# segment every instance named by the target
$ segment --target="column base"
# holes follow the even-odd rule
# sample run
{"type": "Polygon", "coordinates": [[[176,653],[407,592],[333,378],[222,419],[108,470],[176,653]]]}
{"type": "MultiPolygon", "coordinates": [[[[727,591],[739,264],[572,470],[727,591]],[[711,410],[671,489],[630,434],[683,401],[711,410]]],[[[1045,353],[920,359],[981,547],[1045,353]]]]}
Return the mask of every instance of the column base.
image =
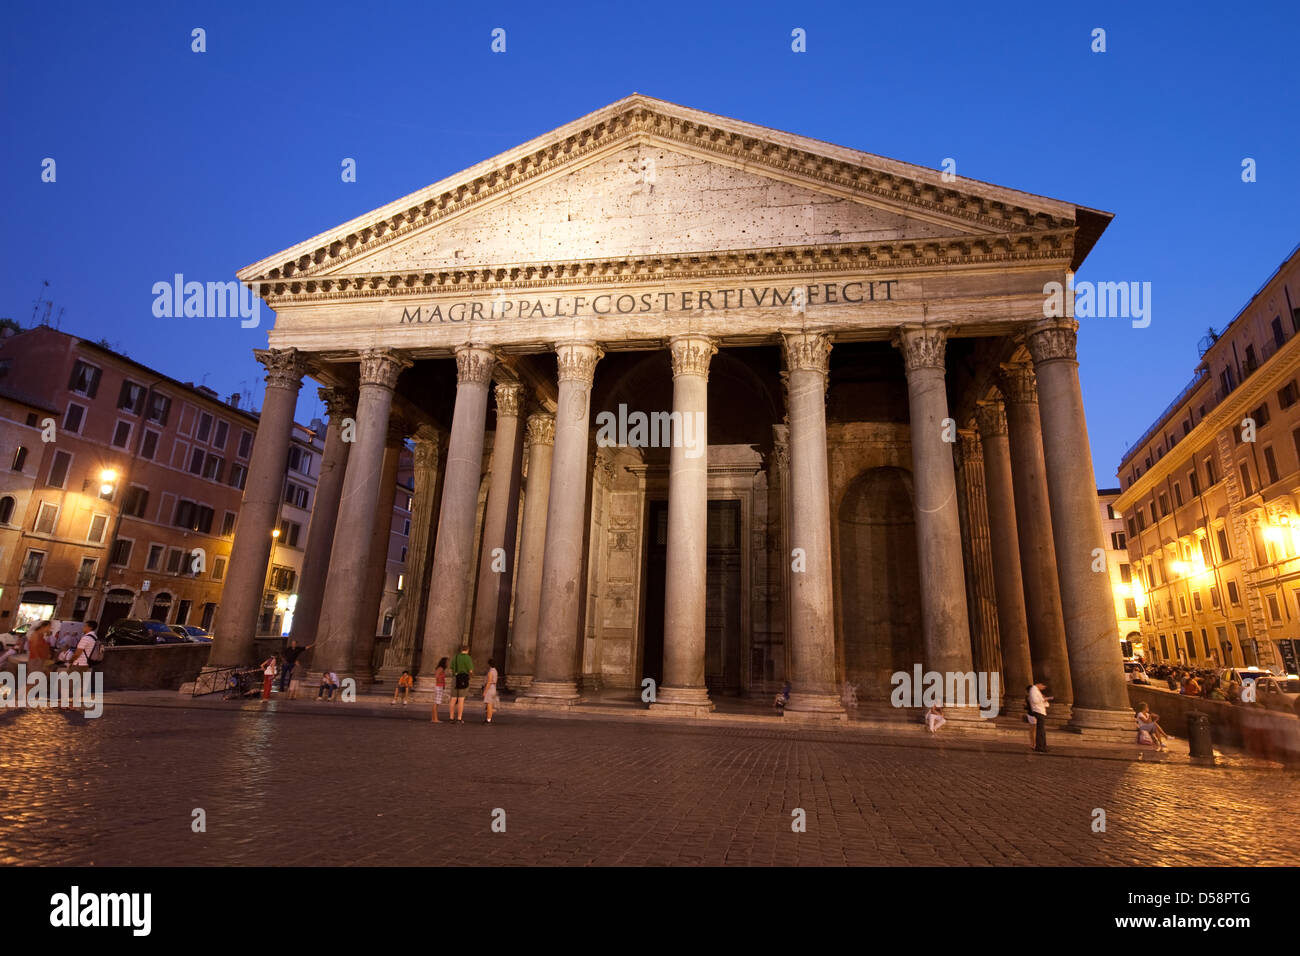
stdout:
{"type": "Polygon", "coordinates": [[[400,678],[403,671],[410,671],[410,660],[408,655],[406,660],[400,663],[390,663],[386,660],[384,664],[375,675],[375,683],[395,684],[400,678]]]}
{"type": "Polygon", "coordinates": [[[515,706],[542,708],[568,708],[582,701],[576,681],[542,681],[533,679],[526,694],[520,694],[515,701],[515,706]]]}
{"type": "Polygon", "coordinates": [[[534,676],[530,674],[519,675],[515,674],[509,674],[507,682],[511,689],[521,694],[527,691],[533,682],[534,676]]]}
{"type": "Polygon", "coordinates": [[[792,692],[790,698],[784,709],[784,715],[786,719],[818,721],[831,721],[848,719],[840,696],[836,694],[819,694],[792,692]]]}
{"type": "Polygon", "coordinates": [[[706,716],[716,708],[709,697],[707,687],[676,688],[672,687],[661,687],[656,690],[655,700],[649,704],[649,710],[656,713],[668,715],[697,716],[706,716]]]}
{"type": "Polygon", "coordinates": [[[1092,739],[1113,740],[1130,743],[1135,739],[1136,729],[1132,713],[1125,710],[1107,710],[1086,708],[1075,706],[1070,724],[1066,729],[1092,739]]]}

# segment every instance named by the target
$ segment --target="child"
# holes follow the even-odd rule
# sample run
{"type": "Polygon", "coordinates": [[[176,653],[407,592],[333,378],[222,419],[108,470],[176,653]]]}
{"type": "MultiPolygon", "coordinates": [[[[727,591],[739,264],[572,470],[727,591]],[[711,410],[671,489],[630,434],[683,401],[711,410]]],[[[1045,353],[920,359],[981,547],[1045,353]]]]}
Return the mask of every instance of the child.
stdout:
{"type": "Polygon", "coordinates": [[[943,715],[941,707],[936,703],[930,707],[925,716],[925,721],[930,733],[934,734],[946,723],[946,719],[943,715]]]}
{"type": "MultiPolygon", "coordinates": [[[[434,673],[435,683],[435,697],[431,722],[440,722],[438,716],[438,709],[443,701],[445,694],[446,672],[448,657],[441,657],[434,673]]],[[[449,702],[449,720],[451,717],[451,706],[449,702]]]]}
{"type": "Polygon", "coordinates": [[[1168,736],[1158,724],[1158,715],[1150,714],[1147,702],[1139,702],[1135,714],[1135,720],[1138,730],[1138,744],[1153,743],[1158,751],[1167,751],[1167,747],[1164,742],[1168,736]]]}
{"type": "Polygon", "coordinates": [[[396,704],[400,693],[404,707],[409,702],[409,694],[413,684],[413,679],[409,672],[404,670],[401,675],[395,688],[393,699],[390,704],[396,704]]]}
{"type": "Polygon", "coordinates": [[[494,708],[499,700],[497,686],[498,674],[494,659],[489,659],[483,694],[483,699],[485,703],[486,716],[484,722],[488,724],[492,723],[494,708]]]}

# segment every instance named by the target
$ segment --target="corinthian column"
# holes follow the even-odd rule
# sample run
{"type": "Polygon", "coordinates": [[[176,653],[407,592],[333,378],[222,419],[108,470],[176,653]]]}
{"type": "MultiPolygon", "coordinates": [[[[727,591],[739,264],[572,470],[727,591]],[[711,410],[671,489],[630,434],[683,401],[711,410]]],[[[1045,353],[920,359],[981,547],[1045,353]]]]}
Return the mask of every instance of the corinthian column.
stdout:
{"type": "Polygon", "coordinates": [[[1005,366],[999,386],[1006,400],[1011,463],[1029,639],[1034,679],[1046,682],[1053,697],[1052,716],[1068,718],[1073,697],[1061,605],[1041,427],[1037,392],[1033,369],[1025,363],[1005,366]]]}
{"type": "Polygon", "coordinates": [[[324,595],[330,555],[334,539],[338,509],[351,443],[343,440],[343,421],[356,415],[356,396],[348,390],[337,388],[320,388],[317,393],[326,406],[329,419],[306,543],[303,566],[290,636],[302,647],[315,643],[324,595]]]}
{"type": "Polygon", "coordinates": [[[1026,339],[1034,365],[1039,389],[1047,479],[1074,698],[1072,724],[1081,728],[1131,730],[1131,712],[1125,687],[1113,598],[1105,555],[1105,542],[1096,495],[1096,484],[1079,381],[1076,348],[1077,323],[1069,320],[1046,320],[1032,325],[1026,339]]]}
{"type": "Polygon", "coordinates": [[[584,521],[589,473],[588,467],[590,398],[595,366],[604,353],[594,342],[557,345],[558,391],[554,452],[548,507],[539,616],[535,676],[526,697],[533,702],[565,704],[578,700],[577,678],[580,658],[579,629],[583,569],[584,521]]]}
{"type": "Polygon", "coordinates": [[[373,622],[363,621],[367,573],[382,491],[382,474],[385,446],[389,439],[389,420],[395,385],[402,371],[412,362],[394,350],[372,348],[361,355],[355,446],[350,454],[341,497],[321,617],[320,640],[313,656],[312,673],[318,676],[321,671],[334,670],[342,678],[354,675],[354,648],[357,635],[365,628],[373,628],[373,622]]]}
{"type": "Polygon", "coordinates": [[[207,666],[220,667],[251,663],[253,656],[257,619],[262,603],[263,591],[272,545],[272,532],[277,525],[297,397],[306,368],[302,355],[296,349],[280,350],[255,350],[254,355],[267,369],[265,393],[221,601],[214,626],[214,638],[207,666]]]}
{"type": "Polygon", "coordinates": [[[790,553],[784,557],[791,562],[790,587],[791,696],[786,708],[787,714],[809,714],[835,718],[844,716],[835,678],[835,640],[832,612],[831,550],[825,397],[831,339],[827,333],[783,332],[787,383],[791,496],[790,553]]]}
{"type": "Polygon", "coordinates": [[[412,669],[414,652],[422,629],[428,594],[427,581],[431,557],[434,510],[438,488],[441,435],[437,429],[426,425],[418,428],[414,437],[414,482],[411,527],[405,571],[405,585],[399,601],[393,639],[387,651],[378,679],[384,682],[396,681],[403,671],[412,669]]]}
{"type": "Polygon", "coordinates": [[[555,417],[549,413],[537,412],[527,418],[528,463],[513,623],[507,666],[512,686],[521,691],[531,686],[534,677],[549,494],[552,469],[552,456],[555,438],[555,417]]]}
{"type": "MultiPolygon", "coordinates": [[[[943,328],[911,327],[898,330],[893,341],[903,354],[908,382],[915,516],[922,599],[922,616],[926,670],[944,673],[965,673],[972,670],[971,644],[967,615],[960,521],[957,504],[952,443],[945,436],[956,438],[955,425],[949,418],[945,379],[946,332],[943,328]]],[[[944,700],[950,707],[956,702],[944,700]]]]}
{"type": "MultiPolygon", "coordinates": [[[[983,447],[977,432],[964,430],[959,431],[956,478],[963,547],[969,625],[971,629],[973,664],[978,672],[1001,675],[1002,669],[999,642],[999,628],[985,484],[983,447]]],[[[1005,688],[999,676],[999,697],[1005,688]]]]}
{"type": "Polygon", "coordinates": [[[705,683],[706,605],[708,501],[707,446],[707,389],[709,362],[717,349],[708,337],[693,334],[674,337],[670,342],[673,383],[673,416],[679,429],[671,441],[668,512],[664,625],[664,685],[656,691],[654,708],[690,712],[713,710],[705,683]]]}
{"type": "Polygon", "coordinates": [[[363,600],[359,611],[362,628],[357,633],[354,645],[353,668],[359,682],[369,683],[373,676],[372,661],[387,573],[387,566],[392,540],[393,513],[397,491],[397,477],[407,429],[404,422],[395,417],[390,422],[388,437],[384,450],[381,472],[379,497],[370,546],[370,556],[365,580],[363,600]]]}
{"type": "Polygon", "coordinates": [[[451,656],[460,646],[465,631],[470,589],[469,572],[472,564],[478,492],[481,475],[489,385],[495,365],[495,354],[484,345],[469,344],[456,349],[457,389],[433,563],[430,574],[430,593],[418,683],[420,691],[433,691],[435,667],[442,656],[451,656]]]}
{"type": "Polygon", "coordinates": [[[1002,666],[1002,680],[1009,712],[1015,712],[1010,702],[1020,700],[1032,678],[1032,672],[1019,545],[1019,535],[1015,505],[1006,413],[1002,401],[998,400],[978,405],[975,418],[982,442],[988,516],[991,532],[991,544],[1002,666]]]}
{"type": "Polygon", "coordinates": [[[479,568],[476,606],[473,619],[471,645],[476,672],[486,675],[489,659],[493,659],[504,677],[506,664],[505,655],[513,577],[524,432],[520,420],[520,407],[524,397],[524,387],[514,384],[498,384],[495,389],[497,411],[489,489],[487,498],[479,568]]]}

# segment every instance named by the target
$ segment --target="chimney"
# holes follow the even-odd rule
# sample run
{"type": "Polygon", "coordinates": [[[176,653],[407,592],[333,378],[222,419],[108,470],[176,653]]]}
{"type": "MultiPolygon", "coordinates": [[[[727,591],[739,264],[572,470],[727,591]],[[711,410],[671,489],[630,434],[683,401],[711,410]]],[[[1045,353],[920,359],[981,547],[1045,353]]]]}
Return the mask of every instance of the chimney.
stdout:
{"type": "Polygon", "coordinates": [[[229,396],[228,402],[231,407],[235,409],[239,408],[241,395],[238,393],[234,393],[229,396]]]}

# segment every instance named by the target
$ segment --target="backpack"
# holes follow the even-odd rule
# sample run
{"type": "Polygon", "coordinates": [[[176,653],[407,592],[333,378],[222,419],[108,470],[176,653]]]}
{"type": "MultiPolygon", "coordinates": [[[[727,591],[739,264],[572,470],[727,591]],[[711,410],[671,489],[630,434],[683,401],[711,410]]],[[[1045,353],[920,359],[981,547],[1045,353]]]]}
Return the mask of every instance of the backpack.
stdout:
{"type": "Polygon", "coordinates": [[[105,647],[102,641],[96,639],[92,648],[87,656],[90,663],[100,663],[104,660],[105,652],[105,647]]]}

